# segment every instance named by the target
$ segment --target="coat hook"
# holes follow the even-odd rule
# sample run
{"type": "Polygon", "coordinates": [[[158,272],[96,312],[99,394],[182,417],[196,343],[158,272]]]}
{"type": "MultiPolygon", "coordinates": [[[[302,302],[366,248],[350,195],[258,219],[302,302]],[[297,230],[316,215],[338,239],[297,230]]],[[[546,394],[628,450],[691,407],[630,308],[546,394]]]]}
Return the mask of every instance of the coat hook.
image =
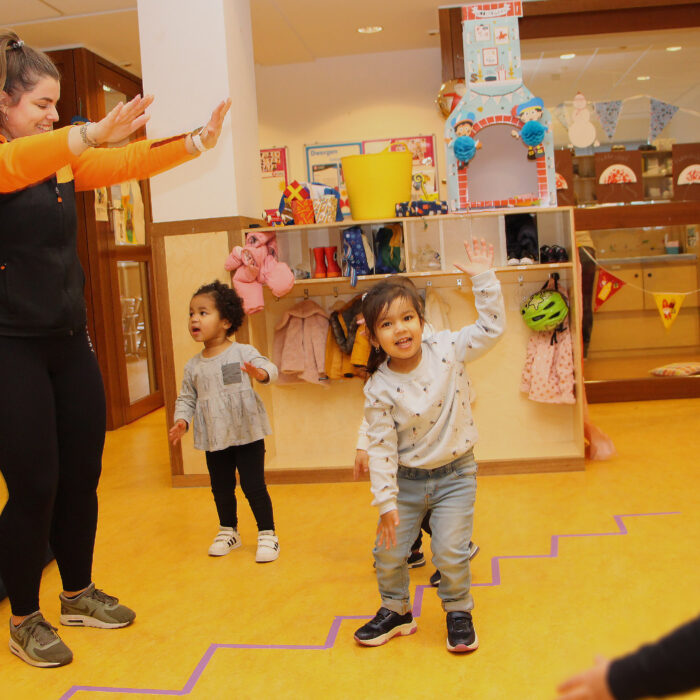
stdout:
{"type": "Polygon", "coordinates": [[[333,287],[333,296],[337,298],[339,294],[338,289],[337,287],[333,287]]]}
{"type": "Polygon", "coordinates": [[[430,287],[432,286],[432,282],[431,280],[427,280],[426,283],[426,287],[430,287]]]}
{"type": "Polygon", "coordinates": [[[522,274],[519,274],[517,280],[518,278],[518,282],[521,287],[523,286],[524,278],[522,274]]]}
{"type": "Polygon", "coordinates": [[[309,292],[308,288],[304,288],[303,292],[304,300],[308,300],[309,298],[309,292]]]}
{"type": "Polygon", "coordinates": [[[457,286],[461,288],[462,286],[463,281],[462,278],[458,278],[457,281],[457,286]]]}

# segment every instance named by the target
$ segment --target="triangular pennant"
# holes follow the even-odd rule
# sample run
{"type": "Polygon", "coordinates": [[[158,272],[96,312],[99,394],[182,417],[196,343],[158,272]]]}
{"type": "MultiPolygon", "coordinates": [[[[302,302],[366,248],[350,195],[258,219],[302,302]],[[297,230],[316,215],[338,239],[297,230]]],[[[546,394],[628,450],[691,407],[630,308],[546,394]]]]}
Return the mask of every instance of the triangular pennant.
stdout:
{"type": "Polygon", "coordinates": [[[610,101],[594,103],[594,109],[609,140],[613,140],[622,104],[621,100],[610,101]]]}
{"type": "Polygon", "coordinates": [[[665,127],[679,109],[677,106],[658,100],[654,98],[650,98],[650,123],[648,141],[651,142],[665,127]]]}
{"type": "Polygon", "coordinates": [[[653,294],[655,301],[665,328],[668,330],[675,320],[685,299],[686,294],[670,293],[663,293],[659,292],[653,294]]]}
{"type": "Polygon", "coordinates": [[[598,278],[595,291],[594,302],[594,311],[597,311],[607,300],[624,286],[625,282],[616,277],[607,271],[601,268],[599,272],[598,278]]]}

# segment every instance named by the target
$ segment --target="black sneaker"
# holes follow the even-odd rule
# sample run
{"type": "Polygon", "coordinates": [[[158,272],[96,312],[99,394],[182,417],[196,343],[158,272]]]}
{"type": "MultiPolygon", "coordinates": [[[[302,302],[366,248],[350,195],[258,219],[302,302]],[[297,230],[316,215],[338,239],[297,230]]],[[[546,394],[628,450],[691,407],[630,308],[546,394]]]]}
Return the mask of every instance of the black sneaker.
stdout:
{"type": "Polygon", "coordinates": [[[446,621],[447,627],[447,649],[452,652],[461,653],[475,651],[478,647],[478,639],[473,626],[472,617],[470,612],[453,611],[447,613],[446,621]]]}
{"type": "Polygon", "coordinates": [[[546,263],[553,262],[552,257],[552,251],[551,247],[547,245],[543,245],[540,249],[539,262],[542,264],[546,263]]]}
{"type": "Polygon", "coordinates": [[[418,568],[424,566],[426,562],[422,549],[416,551],[412,551],[407,559],[408,568],[418,568]]]}
{"type": "Polygon", "coordinates": [[[555,262],[559,263],[568,262],[569,258],[567,252],[563,247],[557,245],[551,246],[550,262],[555,262]]]}
{"type": "Polygon", "coordinates": [[[406,636],[415,633],[417,626],[410,612],[402,615],[381,606],[374,618],[361,627],[355,632],[354,637],[359,644],[367,646],[381,646],[395,636],[406,636]]]}
{"type": "Polygon", "coordinates": [[[441,580],[441,574],[439,570],[436,570],[430,577],[429,581],[430,581],[431,586],[436,587],[438,587],[441,580]]]}

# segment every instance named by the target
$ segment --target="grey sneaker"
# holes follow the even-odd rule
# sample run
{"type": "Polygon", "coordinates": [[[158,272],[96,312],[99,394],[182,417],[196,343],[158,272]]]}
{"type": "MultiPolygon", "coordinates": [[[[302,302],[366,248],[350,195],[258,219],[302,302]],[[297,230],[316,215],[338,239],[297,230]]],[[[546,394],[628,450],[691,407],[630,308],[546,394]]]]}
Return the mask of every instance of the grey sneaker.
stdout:
{"type": "Polygon", "coordinates": [[[56,633],[56,628],[46,621],[41,612],[37,611],[25,619],[17,628],[10,622],[10,636],[9,647],[12,652],[28,664],[38,667],[55,667],[69,664],[73,659],[73,654],[56,633]]]}
{"type": "Polygon", "coordinates": [[[117,598],[106,594],[91,583],[85,591],[75,598],[66,598],[63,594],[59,595],[61,603],[61,613],[60,620],[61,624],[69,626],[82,626],[104,628],[117,628],[124,627],[132,623],[135,618],[135,612],[120,603],[117,598]]]}

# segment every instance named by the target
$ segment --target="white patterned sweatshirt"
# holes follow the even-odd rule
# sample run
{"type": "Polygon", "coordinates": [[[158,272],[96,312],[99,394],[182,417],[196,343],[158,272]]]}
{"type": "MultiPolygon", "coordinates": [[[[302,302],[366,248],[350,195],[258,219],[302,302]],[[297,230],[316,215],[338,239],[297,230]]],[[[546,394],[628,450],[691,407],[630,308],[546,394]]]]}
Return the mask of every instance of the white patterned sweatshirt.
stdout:
{"type": "Polygon", "coordinates": [[[391,370],[386,361],[374,372],[365,385],[365,417],[368,423],[368,447],[371,490],[380,515],[397,508],[397,465],[425,469],[434,469],[445,465],[470,451],[476,442],[477,436],[469,400],[469,382],[464,363],[478,358],[495,344],[505,329],[505,313],[500,284],[492,269],[471,277],[478,319],[457,332],[442,331],[422,341],[422,355],[419,365],[409,373],[398,373],[391,370]]]}
{"type": "Polygon", "coordinates": [[[194,427],[194,448],[209,451],[218,451],[233,445],[241,445],[260,440],[271,433],[269,422],[263,402],[254,390],[250,376],[242,369],[244,361],[268,372],[269,378],[267,383],[276,381],[278,374],[277,366],[262,355],[253,346],[234,342],[227,350],[213,357],[207,358],[200,353],[189,360],[185,367],[181,391],[175,403],[174,420],[182,419],[194,427]]]}

